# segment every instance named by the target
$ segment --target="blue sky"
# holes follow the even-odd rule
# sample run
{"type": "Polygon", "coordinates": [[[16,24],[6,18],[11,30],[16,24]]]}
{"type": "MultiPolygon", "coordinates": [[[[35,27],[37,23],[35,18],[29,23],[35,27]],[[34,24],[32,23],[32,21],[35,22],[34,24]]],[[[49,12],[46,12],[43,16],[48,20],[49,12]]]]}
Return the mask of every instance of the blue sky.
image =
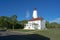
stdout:
{"type": "MultiPolygon", "coordinates": [[[[31,19],[32,17],[33,9],[36,7],[38,11],[38,16],[41,16],[46,20],[50,21],[60,18],[60,0],[0,0],[0,16],[11,16],[15,14],[19,17],[16,19],[21,20],[31,19]],[[27,18],[26,19],[27,13],[28,12],[29,13],[29,17],[27,18]]],[[[60,22],[60,19],[59,20],[60,22]]]]}

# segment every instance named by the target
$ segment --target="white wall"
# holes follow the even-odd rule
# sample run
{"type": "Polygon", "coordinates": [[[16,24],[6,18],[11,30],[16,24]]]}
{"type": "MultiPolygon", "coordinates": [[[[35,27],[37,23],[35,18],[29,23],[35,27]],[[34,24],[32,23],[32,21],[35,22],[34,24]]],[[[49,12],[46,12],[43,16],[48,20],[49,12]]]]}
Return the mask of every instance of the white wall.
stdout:
{"type": "Polygon", "coordinates": [[[36,20],[38,21],[29,21],[28,23],[34,24],[33,23],[39,24],[38,25],[38,27],[36,28],[41,29],[41,20],[36,20]]]}
{"type": "Polygon", "coordinates": [[[43,20],[41,21],[41,20],[37,20],[37,21],[28,21],[28,24],[27,23],[24,29],[33,29],[34,30],[35,29],[33,23],[35,23],[38,24],[38,26],[36,26],[38,30],[42,30],[42,29],[45,29],[45,21],[43,20]],[[28,25],[28,26],[27,26],[28,25]]]}
{"type": "Polygon", "coordinates": [[[42,30],[46,28],[45,23],[47,22],[44,20],[42,20],[42,30]]]}

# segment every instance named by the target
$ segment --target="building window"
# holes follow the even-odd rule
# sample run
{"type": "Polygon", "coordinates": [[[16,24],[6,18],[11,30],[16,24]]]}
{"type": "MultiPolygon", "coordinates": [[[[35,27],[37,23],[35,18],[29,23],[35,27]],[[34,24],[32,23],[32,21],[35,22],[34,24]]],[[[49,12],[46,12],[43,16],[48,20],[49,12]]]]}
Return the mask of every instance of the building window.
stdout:
{"type": "Polygon", "coordinates": [[[31,26],[31,25],[30,24],[30,26],[31,26]]]}
{"type": "Polygon", "coordinates": [[[27,24],[26,26],[28,26],[27,24]]]}

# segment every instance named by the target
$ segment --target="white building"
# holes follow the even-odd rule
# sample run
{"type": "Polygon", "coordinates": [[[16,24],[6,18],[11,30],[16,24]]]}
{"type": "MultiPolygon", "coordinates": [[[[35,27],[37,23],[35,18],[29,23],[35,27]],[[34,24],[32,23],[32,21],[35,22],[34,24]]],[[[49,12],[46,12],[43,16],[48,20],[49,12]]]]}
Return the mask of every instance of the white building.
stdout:
{"type": "Polygon", "coordinates": [[[30,21],[29,19],[28,22],[24,27],[26,28],[23,29],[28,29],[35,30],[36,29],[41,30],[45,29],[45,21],[42,17],[38,17],[37,14],[37,12],[36,7],[33,11],[33,17],[30,21]]]}

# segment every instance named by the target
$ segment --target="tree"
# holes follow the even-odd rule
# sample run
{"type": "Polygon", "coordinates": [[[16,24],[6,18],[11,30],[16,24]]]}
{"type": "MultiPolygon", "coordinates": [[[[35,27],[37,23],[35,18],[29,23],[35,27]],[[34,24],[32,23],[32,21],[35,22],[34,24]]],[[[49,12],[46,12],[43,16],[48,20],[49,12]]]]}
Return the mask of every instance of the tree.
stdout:
{"type": "Polygon", "coordinates": [[[25,24],[29,22],[26,20],[21,20],[23,21],[18,21],[19,25],[20,23],[20,28],[23,29],[25,24]]]}
{"type": "Polygon", "coordinates": [[[59,26],[59,24],[55,22],[51,22],[53,23],[50,23],[50,27],[53,28],[58,28],[59,26]]]}
{"type": "Polygon", "coordinates": [[[6,16],[1,16],[0,19],[0,26],[7,29],[8,24],[7,19],[8,21],[8,17],[6,16]]]}
{"type": "Polygon", "coordinates": [[[15,15],[11,16],[9,19],[9,23],[14,25],[12,27],[14,31],[14,26],[17,22],[17,16],[15,15]]]}
{"type": "Polygon", "coordinates": [[[50,24],[47,20],[45,26],[46,24],[46,28],[50,28],[50,24]]]}

